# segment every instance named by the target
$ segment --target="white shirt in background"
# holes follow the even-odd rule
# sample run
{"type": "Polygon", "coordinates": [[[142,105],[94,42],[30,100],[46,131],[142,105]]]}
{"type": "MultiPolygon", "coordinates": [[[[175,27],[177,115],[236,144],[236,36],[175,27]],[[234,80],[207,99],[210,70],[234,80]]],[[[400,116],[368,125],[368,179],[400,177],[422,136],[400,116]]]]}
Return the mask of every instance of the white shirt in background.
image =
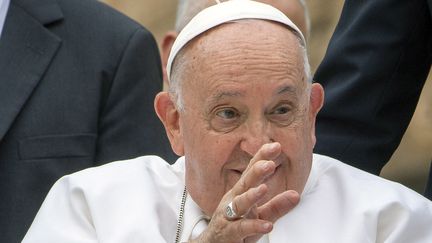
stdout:
{"type": "Polygon", "coordinates": [[[10,0],[0,0],[0,39],[1,37],[6,17],[10,2],[10,0]]]}

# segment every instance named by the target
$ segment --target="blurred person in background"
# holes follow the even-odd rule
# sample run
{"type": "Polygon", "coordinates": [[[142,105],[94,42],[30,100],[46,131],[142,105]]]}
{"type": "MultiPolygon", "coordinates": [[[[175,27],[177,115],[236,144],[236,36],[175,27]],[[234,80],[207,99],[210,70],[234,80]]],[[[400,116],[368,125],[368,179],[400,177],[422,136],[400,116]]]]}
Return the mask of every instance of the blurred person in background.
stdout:
{"type": "Polygon", "coordinates": [[[63,177],[55,185],[49,193],[22,243],[129,242],[224,242],[270,243],[277,242],[325,242],[430,243],[432,239],[432,202],[412,190],[325,156],[312,153],[315,142],[315,118],[323,103],[323,90],[321,85],[312,81],[306,49],[306,42],[301,32],[283,13],[268,5],[248,0],[233,0],[211,6],[198,14],[180,33],[173,46],[168,60],[167,71],[170,90],[158,94],[155,100],[155,109],[165,128],[173,149],[180,157],[173,166],[156,156],[146,156],[89,169],[63,177]]]}
{"type": "MultiPolygon", "coordinates": [[[[412,117],[431,66],[432,58],[432,26],[431,22],[432,0],[407,1],[389,0],[368,0],[364,1],[346,0],[339,22],[331,39],[325,56],[314,77],[315,81],[323,85],[326,92],[325,103],[317,118],[317,131],[318,142],[315,147],[315,152],[331,156],[374,174],[378,175],[398,146],[412,117]]],[[[430,175],[425,195],[432,200],[432,179],[430,175]]]]}
{"type": "Polygon", "coordinates": [[[50,187],[59,177],[72,172],[111,161],[131,158],[146,154],[155,154],[168,158],[172,153],[162,127],[153,111],[153,99],[162,87],[162,79],[159,55],[155,41],[150,33],[140,25],[100,2],[91,0],[1,0],[0,6],[0,136],[0,242],[19,242],[24,235],[50,187]]]}

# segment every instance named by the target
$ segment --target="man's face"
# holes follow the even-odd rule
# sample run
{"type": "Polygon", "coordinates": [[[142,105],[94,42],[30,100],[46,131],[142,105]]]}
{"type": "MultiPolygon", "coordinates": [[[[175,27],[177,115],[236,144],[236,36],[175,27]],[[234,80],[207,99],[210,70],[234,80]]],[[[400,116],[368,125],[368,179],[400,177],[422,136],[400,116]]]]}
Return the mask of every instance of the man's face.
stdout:
{"type": "Polygon", "coordinates": [[[183,151],[186,158],[186,185],[192,197],[207,214],[211,215],[222,197],[239,179],[251,159],[262,145],[273,141],[281,144],[282,152],[275,161],[278,166],[275,173],[265,180],[269,190],[268,199],[288,189],[292,189],[301,192],[307,179],[311,167],[312,151],[315,142],[314,131],[314,120],[318,108],[311,109],[309,96],[306,90],[308,86],[304,76],[302,55],[296,37],[287,28],[275,23],[257,20],[247,20],[222,25],[197,38],[189,44],[179,62],[187,61],[179,78],[182,83],[182,94],[184,110],[179,112],[178,121],[179,132],[177,145],[178,151],[183,151]]]}

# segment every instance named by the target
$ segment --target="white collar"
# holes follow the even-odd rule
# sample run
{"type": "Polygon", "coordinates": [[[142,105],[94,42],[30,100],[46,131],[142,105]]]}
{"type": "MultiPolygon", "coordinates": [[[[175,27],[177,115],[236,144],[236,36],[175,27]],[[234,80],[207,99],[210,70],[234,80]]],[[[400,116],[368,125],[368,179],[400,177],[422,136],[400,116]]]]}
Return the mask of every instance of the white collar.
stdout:
{"type": "Polygon", "coordinates": [[[202,232],[194,232],[194,230],[197,225],[203,223],[206,225],[209,223],[206,221],[206,217],[207,218],[204,213],[192,198],[188,194],[186,201],[184,211],[184,221],[181,239],[180,243],[181,242],[189,242],[193,234],[195,238],[195,233],[197,233],[198,234],[202,232]]]}

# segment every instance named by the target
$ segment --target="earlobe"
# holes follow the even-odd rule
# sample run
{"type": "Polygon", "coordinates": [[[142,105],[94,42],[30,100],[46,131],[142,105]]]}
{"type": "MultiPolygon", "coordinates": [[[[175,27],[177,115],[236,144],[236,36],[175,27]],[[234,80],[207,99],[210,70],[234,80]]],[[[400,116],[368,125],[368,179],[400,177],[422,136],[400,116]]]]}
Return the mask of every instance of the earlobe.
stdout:
{"type": "Polygon", "coordinates": [[[184,155],[183,142],[181,130],[180,131],[179,113],[168,92],[161,92],[155,97],[154,106],[155,110],[159,118],[163,124],[172,148],[175,153],[180,156],[184,155]]]}

